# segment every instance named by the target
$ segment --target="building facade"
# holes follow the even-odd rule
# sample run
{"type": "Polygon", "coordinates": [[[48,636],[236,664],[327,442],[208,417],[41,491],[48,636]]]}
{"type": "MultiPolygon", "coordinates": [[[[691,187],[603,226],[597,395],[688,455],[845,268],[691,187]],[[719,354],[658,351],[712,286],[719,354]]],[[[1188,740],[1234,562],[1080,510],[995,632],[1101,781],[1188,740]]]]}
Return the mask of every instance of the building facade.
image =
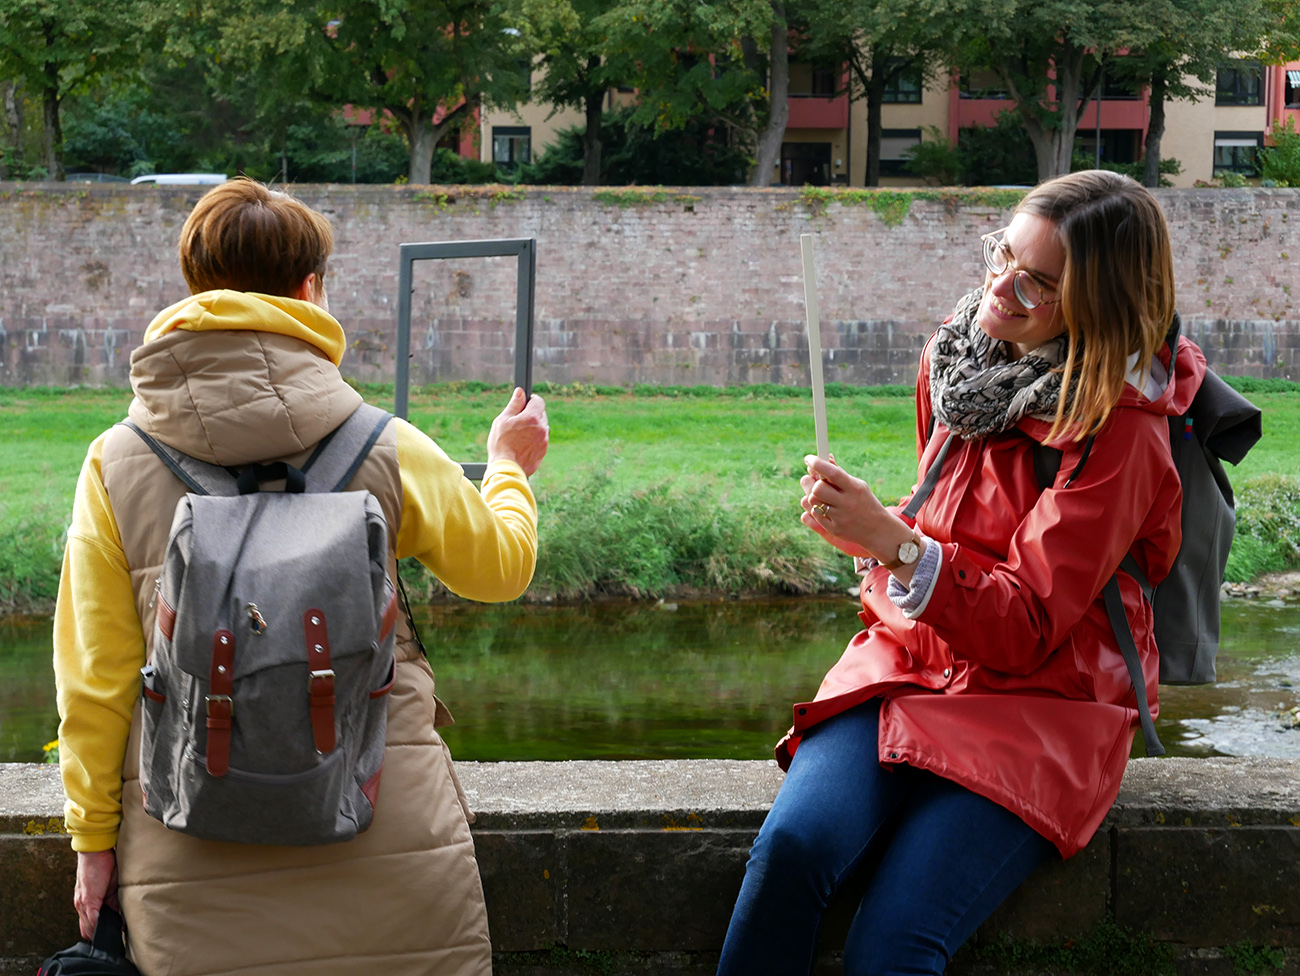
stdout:
{"type": "MultiPolygon", "coordinates": [[[[1166,101],[1162,157],[1178,159],[1182,173],[1168,177],[1175,186],[1191,186],[1231,171],[1250,177],[1256,175],[1255,152],[1265,145],[1274,125],[1291,118],[1300,130],[1300,61],[1277,67],[1240,59],[1221,66],[1213,95],[1193,101],[1166,101]]],[[[867,107],[865,99],[843,94],[847,79],[832,69],[796,62],[790,65],[789,120],[773,184],[864,186],[867,160],[867,107]]],[[[962,129],[993,124],[999,114],[1015,106],[993,75],[978,74],[927,85],[903,73],[887,89],[882,110],[881,185],[914,185],[919,181],[905,170],[906,149],[938,133],[956,145],[962,129]]],[[[561,129],[584,124],[582,111],[528,102],[513,109],[480,112],[477,145],[470,152],[507,170],[542,153],[561,129]]],[[[1080,149],[1091,156],[1099,150],[1102,162],[1129,163],[1140,160],[1151,120],[1147,93],[1130,91],[1117,84],[1103,83],[1102,98],[1088,106],[1078,128],[1080,149]]],[[[635,96],[612,91],[606,101],[610,108],[635,96]]]]}

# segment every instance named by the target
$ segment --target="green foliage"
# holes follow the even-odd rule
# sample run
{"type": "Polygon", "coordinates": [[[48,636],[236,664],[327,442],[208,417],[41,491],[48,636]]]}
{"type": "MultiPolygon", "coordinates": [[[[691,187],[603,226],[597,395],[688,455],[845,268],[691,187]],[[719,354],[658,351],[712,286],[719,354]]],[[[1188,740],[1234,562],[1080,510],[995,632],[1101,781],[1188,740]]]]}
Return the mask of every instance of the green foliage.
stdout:
{"type": "Polygon", "coordinates": [[[817,214],[831,202],[843,205],[865,205],[874,211],[887,226],[897,226],[905,219],[914,200],[927,200],[941,202],[950,207],[965,206],[987,206],[1005,210],[1015,207],[1023,197],[1025,191],[1013,188],[1004,189],[979,187],[970,189],[915,190],[869,189],[835,189],[819,187],[805,187],[801,194],[805,203],[817,214]]]}
{"type": "Polygon", "coordinates": [[[1039,177],[1033,144],[1022,123],[1020,114],[1013,109],[997,114],[994,126],[974,126],[959,130],[958,149],[960,155],[962,182],[968,185],[990,186],[1007,185],[1035,185],[1039,177]]]}
{"type": "Polygon", "coordinates": [[[22,78],[30,94],[43,103],[49,128],[45,133],[45,164],[50,176],[63,179],[61,112],[64,99],[111,72],[130,72],[156,41],[159,29],[169,12],[166,4],[149,3],[144,0],[98,0],[92,3],[52,2],[48,0],[0,0],[0,79],[22,78]]]}
{"type": "Polygon", "coordinates": [[[1275,474],[1248,480],[1236,490],[1236,531],[1225,574],[1227,581],[1246,582],[1266,573],[1283,571],[1300,567],[1300,479],[1287,475],[1275,474]]]}
{"type": "Polygon", "coordinates": [[[842,558],[785,513],[768,508],[731,505],[706,487],[680,488],[668,482],[632,490],[614,488],[609,474],[595,471],[547,500],[541,514],[538,574],[557,595],[567,598],[605,594],[638,597],[658,597],[680,586],[732,593],[759,592],[808,592],[825,587],[827,571],[838,565],[840,577],[848,578],[842,558]]]}
{"type": "Polygon", "coordinates": [[[1146,935],[1132,931],[1107,918],[1085,936],[1061,945],[1006,941],[969,950],[979,960],[992,963],[1002,972],[1046,971],[1071,973],[1077,976],[1175,976],[1172,947],[1156,942],[1146,935]]]}
{"type": "Polygon", "coordinates": [[[1288,116],[1283,124],[1275,124],[1272,133],[1273,146],[1261,150],[1259,154],[1260,171],[1263,178],[1272,181],[1272,185],[1283,187],[1300,187],[1300,134],[1297,130],[1294,117],[1288,116]]]}
{"type": "Polygon", "coordinates": [[[1286,961],[1286,953],[1282,948],[1252,945],[1249,941],[1243,941],[1225,948],[1225,953],[1233,965],[1235,976],[1249,976],[1270,973],[1281,969],[1286,961]]]}
{"type": "Polygon", "coordinates": [[[0,506],[0,615],[40,611],[52,604],[57,593],[63,542],[62,519],[55,518],[51,512],[40,510],[18,520],[11,519],[5,507],[0,506]]]}
{"type": "Polygon", "coordinates": [[[1253,393],[1274,393],[1295,394],[1300,393],[1300,384],[1295,381],[1283,379],[1269,379],[1245,376],[1221,376],[1226,383],[1239,392],[1248,394],[1253,393]]]}
{"type": "MultiPolygon", "coordinates": [[[[722,185],[743,182],[750,160],[746,153],[717,140],[718,133],[705,119],[694,119],[673,130],[658,130],[653,126],[636,121],[634,110],[624,109],[603,115],[601,127],[601,183],[616,186],[647,185],[691,186],[700,185],[722,185]]],[[[534,163],[520,167],[518,182],[530,184],[577,185],[582,183],[584,159],[583,126],[573,126],[558,132],[554,142],[534,163]]]]}
{"type": "Polygon", "coordinates": [[[961,184],[964,167],[964,156],[960,148],[951,146],[945,133],[936,126],[928,126],[925,131],[926,137],[920,142],[904,151],[907,158],[906,170],[932,184],[942,186],[952,186],[961,184]]]}
{"type": "MultiPolygon", "coordinates": [[[[1103,160],[1100,169],[1122,174],[1140,182],[1144,179],[1144,162],[1140,160],[1132,163],[1110,163],[1103,160]]],[[[1170,187],[1174,185],[1168,176],[1179,175],[1182,171],[1181,162],[1173,157],[1162,157],[1159,163],[1159,187],[1170,187]]],[[[1074,172],[1096,168],[1096,155],[1084,152],[1077,148],[1072,158],[1071,168],[1074,172]]]]}

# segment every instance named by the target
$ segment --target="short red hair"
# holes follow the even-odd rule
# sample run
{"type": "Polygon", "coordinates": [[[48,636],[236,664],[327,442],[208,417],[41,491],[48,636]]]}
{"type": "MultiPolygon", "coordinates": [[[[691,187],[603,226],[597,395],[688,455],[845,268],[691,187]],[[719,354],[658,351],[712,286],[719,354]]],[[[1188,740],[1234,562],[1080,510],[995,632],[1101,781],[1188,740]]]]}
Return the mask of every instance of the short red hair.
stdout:
{"type": "Polygon", "coordinates": [[[256,180],[241,178],[220,185],[201,197],[183,226],[179,246],[180,267],[193,294],[223,288],[292,298],[310,273],[323,282],[327,260],[333,248],[333,233],[327,218],[284,193],[271,190],[256,180]]]}

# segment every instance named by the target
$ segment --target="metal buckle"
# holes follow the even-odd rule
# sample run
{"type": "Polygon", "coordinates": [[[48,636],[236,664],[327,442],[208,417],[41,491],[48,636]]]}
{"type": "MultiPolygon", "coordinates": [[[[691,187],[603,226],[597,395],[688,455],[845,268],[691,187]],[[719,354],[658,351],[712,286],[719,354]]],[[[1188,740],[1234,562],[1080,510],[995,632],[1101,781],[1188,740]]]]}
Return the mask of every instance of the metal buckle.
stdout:
{"type": "Polygon", "coordinates": [[[213,717],[213,707],[214,703],[224,702],[228,706],[229,710],[227,717],[233,717],[233,701],[230,695],[208,695],[206,698],[206,713],[208,717],[213,717]]]}
{"type": "Polygon", "coordinates": [[[335,673],[332,669],[322,670],[309,672],[309,693],[314,693],[314,684],[317,679],[328,679],[332,688],[335,673]]]}

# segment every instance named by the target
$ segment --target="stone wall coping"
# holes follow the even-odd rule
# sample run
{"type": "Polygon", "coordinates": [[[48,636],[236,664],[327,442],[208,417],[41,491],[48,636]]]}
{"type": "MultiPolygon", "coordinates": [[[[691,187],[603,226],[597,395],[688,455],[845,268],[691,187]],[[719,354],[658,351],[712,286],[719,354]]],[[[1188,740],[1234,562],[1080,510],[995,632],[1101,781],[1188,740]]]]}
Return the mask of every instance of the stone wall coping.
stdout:
{"type": "MultiPolygon", "coordinates": [[[[783,778],[774,761],[666,760],[662,761],[459,762],[455,765],[477,818],[476,830],[659,829],[756,828],[761,822],[783,778]]],[[[1130,759],[1119,797],[1107,820],[1109,826],[1300,826],[1300,761],[1283,758],[1213,758],[1130,759]]],[[[64,800],[56,766],[36,764],[0,764],[0,833],[48,832],[50,821],[62,817],[64,800]]]]}
{"type": "MultiPolygon", "coordinates": [[[[450,184],[367,184],[295,183],[291,190],[297,197],[330,194],[368,198],[410,197],[421,201],[433,194],[442,194],[454,199],[484,199],[507,203],[535,197],[570,195],[575,197],[606,196],[610,206],[619,206],[619,197],[625,197],[622,205],[681,205],[685,195],[693,202],[713,198],[804,197],[808,188],[792,186],[753,187],[740,185],[706,186],[641,185],[588,187],[572,185],[450,184]],[[662,192],[663,200],[649,199],[662,192]],[[524,194],[506,197],[502,194],[524,194]]],[[[152,185],[144,187],[116,183],[0,181],[0,192],[10,194],[112,197],[173,196],[196,198],[211,189],[209,185],[152,185]]],[[[1300,188],[1251,187],[1239,188],[1162,187],[1151,191],[1158,197],[1166,196],[1193,201],[1242,201],[1262,197],[1287,199],[1300,196],[1300,188]]],[[[851,195],[874,189],[882,193],[942,194],[945,198],[980,197],[997,188],[967,187],[890,186],[874,188],[852,187],[816,188],[819,203],[823,190],[851,195]]],[[[923,197],[919,202],[945,203],[923,197]]]]}

